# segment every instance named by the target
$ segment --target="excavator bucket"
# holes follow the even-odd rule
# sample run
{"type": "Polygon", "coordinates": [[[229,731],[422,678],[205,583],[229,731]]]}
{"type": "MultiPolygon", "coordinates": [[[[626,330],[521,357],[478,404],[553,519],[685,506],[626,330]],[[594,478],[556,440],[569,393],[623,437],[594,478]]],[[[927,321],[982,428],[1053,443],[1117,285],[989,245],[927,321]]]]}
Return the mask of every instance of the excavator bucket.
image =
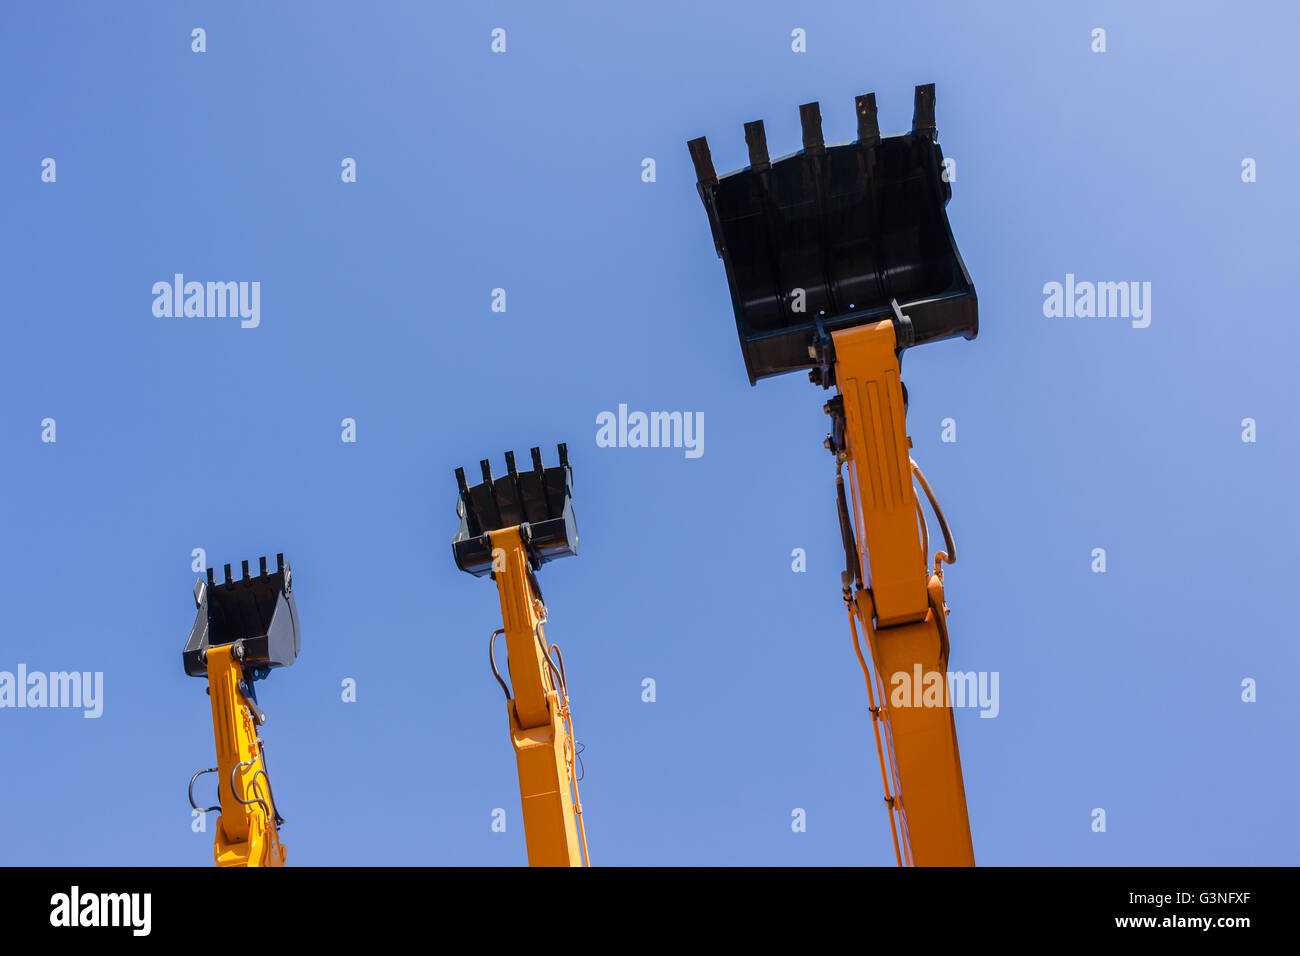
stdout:
{"type": "Polygon", "coordinates": [[[275,571],[269,571],[266,557],[259,558],[259,574],[250,577],[249,561],[242,561],[242,577],[232,580],[231,565],[224,565],[224,583],[217,584],[213,569],[208,568],[206,580],[198,579],[194,593],[198,613],[192,632],[183,650],[183,661],[186,673],[191,676],[207,676],[207,651],[212,647],[243,642],[243,660],[248,668],[263,675],[272,667],[293,665],[300,648],[300,631],[289,566],[285,563],[283,554],[277,554],[275,571]]]}
{"type": "Polygon", "coordinates": [[[558,446],[559,466],[544,467],[539,447],[531,448],[532,471],[518,472],[513,451],[505,452],[507,475],[494,479],[489,460],[481,460],[482,483],[470,487],[462,467],[455,471],[459,492],[457,504],[460,526],[453,540],[453,551],[457,567],[476,576],[491,574],[493,562],[489,533],[519,525],[535,571],[548,561],[577,553],[578,539],[571,498],[572,474],[565,443],[558,446]]]}
{"type": "Polygon", "coordinates": [[[828,147],[823,140],[819,104],[800,106],[803,150],[773,161],[769,158],[762,120],[745,124],[750,167],[718,178],[704,136],[688,143],[717,250],[726,270],[749,381],[826,364],[815,352],[830,332],[887,319],[895,323],[899,348],[959,335],[974,339],[978,329],[976,293],[954,241],[944,207],[952,195],[935,127],[934,85],[917,86],[911,132],[881,137],[874,93],[856,98],[858,140],[828,147]]]}

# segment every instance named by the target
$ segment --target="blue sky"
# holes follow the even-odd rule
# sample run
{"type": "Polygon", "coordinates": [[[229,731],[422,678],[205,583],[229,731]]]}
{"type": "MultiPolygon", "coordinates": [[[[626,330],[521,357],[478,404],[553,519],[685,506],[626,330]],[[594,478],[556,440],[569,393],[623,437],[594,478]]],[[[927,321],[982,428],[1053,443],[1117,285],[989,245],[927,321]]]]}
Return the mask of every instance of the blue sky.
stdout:
{"type": "Polygon", "coordinates": [[[1289,313],[1295,250],[1294,12],[1279,5],[942,3],[904,12],[883,4],[661,4],[646,6],[500,4],[459,10],[423,4],[24,4],[1,12],[5,322],[0,328],[1,669],[103,671],[104,712],[0,709],[0,817],[13,821],[0,848],[6,863],[211,865],[211,833],[192,833],[184,785],[214,754],[204,683],[183,675],[179,656],[193,620],[191,550],[202,546],[213,565],[284,551],[293,565],[303,638],[299,662],[258,686],[290,864],[522,864],[526,858],[503,701],[484,660],[487,635],[500,623],[495,587],[453,567],[455,467],[568,442],[582,553],[543,569],[552,638],[563,647],[586,772],[582,789],[595,864],[891,864],[893,856],[861,680],[839,600],[840,551],[821,391],[796,374],[750,388],[685,141],[707,134],[719,173],[747,163],[742,123],[762,117],[774,156],[799,146],[798,104],[819,100],[828,142],[854,138],[853,96],[875,91],[885,134],[909,127],[914,84],[936,82],[941,143],[958,164],[949,217],[980,298],[981,336],[918,348],[904,359],[914,450],[952,521],[961,560],[947,573],[954,669],[999,672],[1000,714],[957,713],[976,860],[983,864],[1294,864],[1299,655],[1289,601],[1289,547],[1297,538],[1297,328],[1289,313]],[[151,286],[179,272],[193,279],[261,282],[261,323],[153,316],[151,286]],[[1152,323],[1045,317],[1042,286],[1065,278],[1152,282],[1152,323]],[[619,407],[704,413],[705,452],[596,447],[596,415],[619,407]],[[357,183],[340,182],[342,158],[357,159],[357,183]],[[791,29],[807,30],[807,53],[790,51],[791,29]],[[190,52],[192,28],[207,30],[207,52],[190,52]],[[507,53],[489,51],[494,27],[506,29],[507,53]],[[1090,52],[1093,28],[1107,30],[1107,52],[1090,52]],[[1107,549],[1107,573],[1090,571],[1095,547],[1107,549]],[[42,158],[56,159],[57,182],[41,182],[42,158]],[[1257,160],[1258,182],[1242,183],[1243,158],[1257,160]],[[792,549],[806,549],[807,573],[791,572],[792,549]],[[945,417],[957,420],[957,442],[939,441],[945,417]],[[507,290],[507,312],[490,310],[492,289],[507,290]],[[342,419],[357,421],[357,442],[340,441],[342,419]],[[41,442],[42,419],[56,419],[57,442],[41,442]],[[807,832],[791,832],[794,807],[807,810],[807,832]],[[491,832],[494,807],[507,810],[506,833],[491,832]]]}

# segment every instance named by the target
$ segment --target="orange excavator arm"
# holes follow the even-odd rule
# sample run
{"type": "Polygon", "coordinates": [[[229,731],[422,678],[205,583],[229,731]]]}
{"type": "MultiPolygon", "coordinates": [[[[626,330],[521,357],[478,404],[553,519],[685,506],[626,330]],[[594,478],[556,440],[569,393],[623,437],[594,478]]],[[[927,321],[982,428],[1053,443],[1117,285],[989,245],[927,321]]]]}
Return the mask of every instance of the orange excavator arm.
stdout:
{"type": "Polygon", "coordinates": [[[539,448],[532,449],[534,471],[518,473],[512,453],[506,453],[508,476],[494,480],[488,461],[482,461],[483,483],[469,488],[462,469],[457,470],[461,527],[452,543],[457,566],[476,575],[490,574],[496,580],[503,622],[488,644],[492,669],[506,696],[510,737],[516,757],[528,859],[531,866],[581,866],[589,864],[575,764],[577,759],[563,658],[556,646],[547,642],[544,628],[547,614],[535,573],[545,561],[576,553],[577,535],[571,504],[571,476],[565,444],[559,446],[561,466],[543,469],[539,448]],[[512,692],[497,668],[494,650],[495,638],[504,635],[512,692]]]}
{"type": "Polygon", "coordinates": [[[847,566],[841,582],[857,658],[864,673],[898,864],[974,865],[973,851],[947,671],[949,648],[942,565],[955,559],[951,533],[926,480],[912,460],[905,422],[907,399],[898,368],[901,353],[912,346],[957,336],[975,338],[978,328],[975,290],[956,247],[945,209],[953,191],[935,126],[935,86],[917,86],[911,130],[887,137],[880,134],[874,93],[856,97],[857,141],[828,145],[823,138],[819,103],[800,106],[803,149],[774,161],[769,155],[762,120],[744,124],[750,166],[719,177],[704,136],[687,143],[717,252],[725,266],[740,343],[751,385],[771,376],[807,369],[812,383],[837,392],[825,407],[834,424],[825,444],[836,457],[838,505],[847,566]],[[914,480],[920,484],[943,528],[945,547],[929,566],[928,531],[914,480]]]}
{"type": "Polygon", "coordinates": [[[852,552],[844,589],[850,612],[862,627],[873,665],[874,677],[857,649],[871,696],[871,710],[883,771],[889,767],[885,788],[900,863],[954,866],[975,865],[948,678],[947,606],[943,594],[942,563],[956,558],[951,549],[938,553],[931,571],[921,531],[925,521],[913,483],[914,474],[924,481],[908,454],[911,443],[905,431],[905,409],[892,322],[883,321],[833,333],[837,398],[827,405],[833,420],[832,451],[849,472],[856,535],[849,535],[852,552]]]}
{"type": "Polygon", "coordinates": [[[191,776],[188,799],[196,812],[220,812],[213,847],[214,860],[219,867],[283,867],[287,853],[278,833],[283,822],[272,791],[260,729],[267,719],[256,701],[255,682],[294,662],[301,644],[291,570],[280,554],[274,571],[269,570],[266,558],[260,558],[258,575],[251,575],[248,561],[242,562],[242,577],[232,578],[230,565],[225,565],[224,583],[217,583],[211,568],[195,585],[196,620],[183,652],[183,667],[190,676],[207,678],[217,765],[191,776]],[[194,801],[195,780],[206,774],[216,774],[219,805],[202,809],[194,801]]]}
{"type": "Polygon", "coordinates": [[[261,718],[245,681],[243,662],[233,655],[234,644],[210,649],[207,653],[207,671],[217,757],[217,777],[221,812],[216,825],[214,856],[217,866],[275,867],[284,865],[287,854],[279,839],[279,825],[282,821],[276,809],[264,763],[263,746],[258,730],[261,718]]]}
{"type": "Polygon", "coordinates": [[[528,553],[518,526],[491,532],[491,542],[500,559],[501,569],[496,574],[513,695],[506,694],[510,734],[516,758],[528,855],[531,866],[576,866],[585,864],[585,844],[574,764],[575,756],[565,682],[544,635],[545,607],[532,585],[528,553]]]}

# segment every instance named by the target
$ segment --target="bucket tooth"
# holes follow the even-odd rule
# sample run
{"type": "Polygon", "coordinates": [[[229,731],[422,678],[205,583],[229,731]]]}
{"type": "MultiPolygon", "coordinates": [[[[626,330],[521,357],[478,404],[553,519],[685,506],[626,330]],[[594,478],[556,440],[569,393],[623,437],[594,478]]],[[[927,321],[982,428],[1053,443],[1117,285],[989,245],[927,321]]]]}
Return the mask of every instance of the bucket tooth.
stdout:
{"type": "Polygon", "coordinates": [[[706,137],[699,137],[688,142],[688,148],[696,174],[698,183],[709,185],[716,184],[717,178],[706,137]]]}
{"type": "Polygon", "coordinates": [[[855,102],[857,117],[858,144],[860,148],[874,146],[878,144],[881,138],[878,123],[876,98],[874,92],[856,97],[855,102]]]}
{"type": "Polygon", "coordinates": [[[491,532],[517,527],[528,545],[535,569],[550,560],[577,553],[578,540],[571,499],[572,474],[566,445],[558,445],[560,465],[544,467],[540,448],[531,449],[532,471],[519,472],[513,451],[506,453],[506,476],[493,480],[489,461],[482,461],[483,483],[468,487],[462,468],[456,471],[458,491],[457,510],[462,523],[453,539],[453,555],[459,568],[477,576],[489,574],[492,569],[491,532]]]}
{"type": "Polygon", "coordinates": [[[824,153],[825,149],[819,103],[813,102],[800,106],[800,119],[801,123],[803,147],[805,151],[816,154],[824,153]]]}
{"type": "Polygon", "coordinates": [[[931,84],[919,85],[915,88],[914,103],[914,113],[912,127],[912,133],[928,134],[932,136],[937,132],[935,112],[935,85],[931,84]]]}
{"type": "Polygon", "coordinates": [[[856,97],[857,142],[825,145],[819,103],[807,103],[800,108],[804,150],[771,161],[762,120],[745,124],[750,167],[717,178],[703,137],[689,142],[700,194],[719,256],[723,259],[746,369],[751,383],[777,374],[823,367],[829,335],[836,331],[885,320],[899,324],[900,348],[959,335],[974,339],[979,328],[975,290],[952,235],[945,208],[951,196],[935,126],[935,90],[932,83],[916,87],[912,131],[881,137],[874,93],[856,97]],[[802,290],[803,311],[796,311],[794,290],[802,290]]]}
{"type": "Polygon", "coordinates": [[[745,123],[745,138],[748,150],[751,170],[755,172],[767,171],[770,167],[770,158],[766,141],[764,122],[761,120],[745,123]]]}
{"type": "Polygon", "coordinates": [[[186,673],[192,676],[206,676],[207,652],[211,647],[242,643],[244,664],[250,675],[276,666],[291,666],[300,650],[300,637],[296,604],[290,581],[291,572],[282,555],[277,553],[277,570],[269,573],[265,556],[259,559],[259,576],[251,577],[249,560],[241,561],[242,578],[232,581],[231,564],[224,565],[225,582],[218,584],[211,568],[207,570],[206,585],[201,577],[195,587],[197,617],[183,652],[183,663],[186,673]]]}

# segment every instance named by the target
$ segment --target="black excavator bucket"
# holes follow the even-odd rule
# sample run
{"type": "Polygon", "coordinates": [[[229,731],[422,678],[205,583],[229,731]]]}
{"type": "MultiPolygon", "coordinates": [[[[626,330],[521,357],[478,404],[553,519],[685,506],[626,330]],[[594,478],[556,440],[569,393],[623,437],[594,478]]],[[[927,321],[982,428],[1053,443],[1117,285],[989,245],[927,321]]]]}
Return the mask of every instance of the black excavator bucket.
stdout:
{"type": "Polygon", "coordinates": [[[535,570],[548,561],[577,553],[578,539],[571,498],[572,474],[565,443],[558,444],[559,466],[543,467],[540,448],[531,448],[532,471],[518,472],[512,450],[505,453],[507,476],[493,479],[489,460],[481,460],[482,483],[469,487],[462,467],[455,471],[459,491],[457,510],[461,523],[452,543],[457,568],[477,576],[484,576],[492,572],[492,547],[489,536],[490,532],[519,525],[535,570]]]}
{"type": "Polygon", "coordinates": [[[290,570],[282,554],[277,554],[275,571],[269,572],[266,557],[260,558],[258,576],[250,576],[249,561],[242,561],[242,577],[232,580],[230,564],[224,565],[224,583],[215,582],[213,569],[208,568],[206,582],[202,578],[196,582],[194,594],[199,613],[183,652],[185,672],[191,676],[206,676],[207,651],[211,647],[243,642],[243,659],[249,671],[261,677],[272,667],[293,665],[300,648],[300,632],[290,570]]]}
{"type": "Polygon", "coordinates": [[[910,133],[880,137],[874,93],[856,98],[858,140],[828,147],[823,141],[819,104],[800,106],[804,149],[775,161],[769,159],[762,120],[745,125],[750,167],[718,178],[704,136],[688,143],[718,253],[725,265],[749,381],[823,364],[810,352],[829,332],[884,319],[894,320],[900,348],[957,335],[974,338],[978,328],[976,293],[953,238],[944,207],[951,196],[935,124],[934,84],[916,87],[913,124],[910,133]]]}

